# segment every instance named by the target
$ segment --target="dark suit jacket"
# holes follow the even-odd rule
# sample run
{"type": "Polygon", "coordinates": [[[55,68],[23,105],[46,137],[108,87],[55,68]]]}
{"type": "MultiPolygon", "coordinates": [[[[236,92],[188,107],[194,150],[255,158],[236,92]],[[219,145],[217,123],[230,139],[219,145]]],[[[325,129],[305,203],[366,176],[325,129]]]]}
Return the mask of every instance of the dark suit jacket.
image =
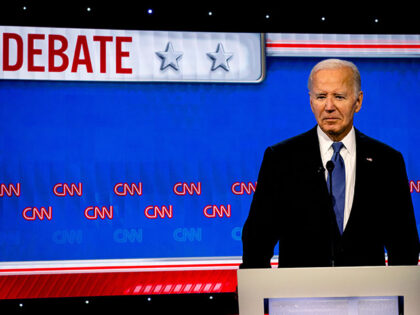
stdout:
{"type": "Polygon", "coordinates": [[[385,265],[384,250],[387,249],[389,265],[402,265],[417,264],[419,252],[419,240],[403,157],[399,152],[384,144],[366,136],[356,130],[356,174],[354,198],[350,216],[344,233],[340,236],[328,191],[320,153],[316,127],[307,132],[267,148],[264,155],[249,215],[244,226],[242,235],[243,247],[243,262],[240,268],[262,268],[269,267],[275,245],[279,241],[279,267],[304,267],[331,266],[333,260],[336,266],[354,266],[385,265]]]}

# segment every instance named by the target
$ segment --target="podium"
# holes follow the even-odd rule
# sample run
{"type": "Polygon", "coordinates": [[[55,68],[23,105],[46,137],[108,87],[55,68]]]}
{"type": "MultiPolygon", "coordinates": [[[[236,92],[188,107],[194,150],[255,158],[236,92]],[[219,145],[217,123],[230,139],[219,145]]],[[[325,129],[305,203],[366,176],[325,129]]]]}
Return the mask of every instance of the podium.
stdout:
{"type": "MultiPolygon", "coordinates": [[[[264,303],[270,305],[268,314],[288,314],[287,309],[293,307],[295,311],[289,314],[299,314],[296,310],[300,307],[309,307],[312,302],[316,305],[328,305],[328,301],[336,302],[343,307],[350,305],[352,309],[344,314],[359,314],[355,309],[363,307],[375,306],[375,302],[380,309],[382,307],[378,303],[382,301],[393,309],[396,303],[397,312],[392,311],[391,313],[409,315],[420,314],[420,266],[382,266],[378,267],[341,267],[307,268],[249,269],[238,269],[238,291],[239,315],[264,315],[264,303]],[[286,311],[282,312],[272,310],[272,306],[286,311]]],[[[325,314],[317,309],[313,314],[325,314]]],[[[302,311],[301,314],[312,314],[308,311],[302,311]]],[[[327,314],[341,314],[332,311],[327,314]]],[[[369,314],[377,314],[372,310],[369,314]]]]}

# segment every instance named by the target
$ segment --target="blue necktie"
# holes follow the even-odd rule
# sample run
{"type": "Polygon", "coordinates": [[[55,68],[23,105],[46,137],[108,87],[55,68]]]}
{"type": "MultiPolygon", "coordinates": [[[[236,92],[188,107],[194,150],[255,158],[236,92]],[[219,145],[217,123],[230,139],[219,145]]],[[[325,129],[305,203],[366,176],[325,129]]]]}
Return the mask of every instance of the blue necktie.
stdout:
{"type": "MultiPolygon", "coordinates": [[[[334,152],[331,160],[334,164],[334,168],[332,172],[332,201],[337,223],[341,235],[343,232],[344,218],[345,196],[345,168],[344,161],[339,152],[344,146],[342,142],[334,142],[332,145],[334,152]]],[[[329,175],[327,180],[328,190],[330,190],[330,180],[329,175]]]]}

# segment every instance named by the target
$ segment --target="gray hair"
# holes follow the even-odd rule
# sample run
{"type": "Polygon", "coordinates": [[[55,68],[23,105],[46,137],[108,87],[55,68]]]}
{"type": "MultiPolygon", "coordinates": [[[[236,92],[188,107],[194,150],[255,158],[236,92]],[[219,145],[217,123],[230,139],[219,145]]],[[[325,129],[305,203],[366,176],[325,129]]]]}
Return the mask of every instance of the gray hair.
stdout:
{"type": "Polygon", "coordinates": [[[316,64],[312,69],[308,79],[308,88],[311,92],[313,75],[318,71],[328,69],[336,69],[346,67],[351,69],[353,73],[353,77],[356,96],[361,90],[361,78],[360,73],[358,69],[355,64],[349,61],[338,59],[325,59],[316,64]]]}

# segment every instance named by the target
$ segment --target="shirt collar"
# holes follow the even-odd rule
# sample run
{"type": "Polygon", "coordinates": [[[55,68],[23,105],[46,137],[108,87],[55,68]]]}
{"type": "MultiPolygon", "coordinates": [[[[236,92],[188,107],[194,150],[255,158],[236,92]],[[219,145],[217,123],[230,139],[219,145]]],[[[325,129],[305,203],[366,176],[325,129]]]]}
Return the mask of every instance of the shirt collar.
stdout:
{"type": "MultiPolygon", "coordinates": [[[[320,152],[322,156],[325,156],[332,146],[333,140],[330,139],[327,134],[324,133],[318,125],[317,127],[317,131],[320,148],[320,152]]],[[[355,154],[356,140],[354,126],[350,131],[341,141],[349,154],[353,156],[355,154]]]]}

